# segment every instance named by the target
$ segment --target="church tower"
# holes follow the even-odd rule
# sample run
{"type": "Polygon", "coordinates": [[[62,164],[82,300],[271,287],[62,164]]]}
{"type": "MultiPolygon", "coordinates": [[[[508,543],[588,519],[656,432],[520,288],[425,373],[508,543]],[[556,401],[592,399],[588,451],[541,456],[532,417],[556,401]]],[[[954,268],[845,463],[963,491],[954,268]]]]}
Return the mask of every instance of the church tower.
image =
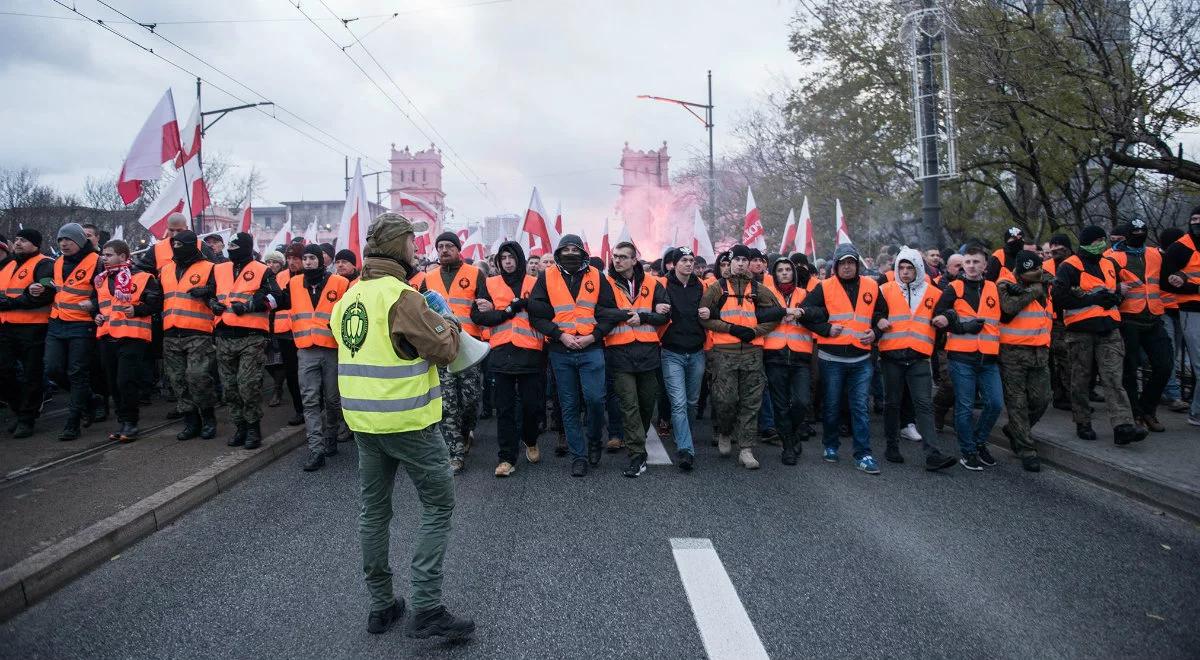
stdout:
{"type": "Polygon", "coordinates": [[[397,150],[393,144],[391,150],[391,185],[389,189],[391,201],[391,209],[404,213],[419,207],[411,202],[405,202],[404,195],[419,199],[433,206],[440,214],[445,212],[445,194],[442,188],[442,153],[432,143],[428,149],[412,152],[407,145],[401,150],[397,150]]]}

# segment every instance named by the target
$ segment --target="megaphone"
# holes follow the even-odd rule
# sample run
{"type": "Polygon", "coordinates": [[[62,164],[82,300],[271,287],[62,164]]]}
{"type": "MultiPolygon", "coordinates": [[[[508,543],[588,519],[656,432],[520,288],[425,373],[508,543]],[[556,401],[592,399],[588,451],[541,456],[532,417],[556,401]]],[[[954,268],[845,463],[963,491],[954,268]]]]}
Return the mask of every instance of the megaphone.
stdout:
{"type": "MultiPolygon", "coordinates": [[[[448,371],[455,374],[473,367],[481,362],[486,356],[490,350],[490,345],[475,338],[462,331],[459,336],[459,350],[457,356],[447,367],[448,371]]],[[[434,291],[428,291],[423,294],[430,308],[444,316],[453,316],[450,308],[444,297],[434,291]]]]}

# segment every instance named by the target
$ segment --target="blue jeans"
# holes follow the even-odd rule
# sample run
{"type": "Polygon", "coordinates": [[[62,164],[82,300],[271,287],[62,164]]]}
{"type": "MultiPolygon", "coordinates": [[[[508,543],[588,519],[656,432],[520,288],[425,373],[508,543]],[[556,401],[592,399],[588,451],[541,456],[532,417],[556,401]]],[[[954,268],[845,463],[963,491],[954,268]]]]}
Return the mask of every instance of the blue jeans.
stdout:
{"type": "Polygon", "coordinates": [[[679,452],[695,453],[689,418],[697,413],[700,389],[705,370],[705,355],[703,351],[691,353],[676,353],[663,349],[661,353],[662,370],[666,392],[670,405],[670,414],[673,438],[679,452]]]}
{"type": "Polygon", "coordinates": [[[870,359],[849,363],[820,359],[820,378],[824,386],[822,401],[823,423],[823,446],[837,450],[840,446],[839,430],[840,406],[844,389],[847,395],[851,422],[855,460],[871,454],[868,408],[869,387],[873,371],[870,359]]]}
{"type": "Polygon", "coordinates": [[[758,430],[761,432],[775,428],[774,413],[769,388],[764,388],[763,396],[758,419],[758,430]]]}
{"type": "MultiPolygon", "coordinates": [[[[1164,326],[1171,343],[1173,357],[1179,362],[1180,350],[1182,346],[1182,336],[1179,319],[1163,315],[1164,326]]],[[[1180,400],[1182,396],[1178,375],[1182,365],[1176,363],[1171,370],[1164,394],[1165,398],[1171,401],[1180,400]]]]}
{"type": "Polygon", "coordinates": [[[596,346],[582,351],[564,352],[550,351],[550,360],[555,376],[569,450],[573,459],[586,458],[587,448],[580,420],[582,409],[586,406],[588,422],[587,441],[595,446],[600,443],[605,417],[605,403],[606,399],[604,350],[596,346]]]}
{"type": "Polygon", "coordinates": [[[948,358],[948,371],[953,383],[955,396],[954,423],[961,454],[965,455],[976,452],[978,446],[984,445],[1003,408],[1003,393],[999,365],[995,362],[988,364],[966,362],[948,358]],[[981,415],[972,428],[974,403],[977,389],[983,404],[981,415]]]}

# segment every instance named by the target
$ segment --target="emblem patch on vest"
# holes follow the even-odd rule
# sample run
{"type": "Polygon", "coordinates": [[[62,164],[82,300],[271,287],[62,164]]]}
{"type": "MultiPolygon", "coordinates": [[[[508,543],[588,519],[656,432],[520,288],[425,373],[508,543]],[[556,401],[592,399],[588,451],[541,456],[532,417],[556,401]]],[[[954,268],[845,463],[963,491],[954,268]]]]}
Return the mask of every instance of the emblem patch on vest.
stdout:
{"type": "Polygon", "coordinates": [[[79,269],[74,273],[73,278],[75,281],[79,281],[86,277],[86,271],[83,269],[79,269]]]}
{"type": "Polygon", "coordinates": [[[243,273],[242,277],[244,280],[249,281],[253,279],[254,275],[253,271],[247,270],[243,273]]]}
{"type": "Polygon", "coordinates": [[[934,306],[934,300],[931,298],[927,298],[924,303],[924,306],[929,309],[932,309],[934,306]]]}
{"type": "Polygon", "coordinates": [[[649,290],[647,286],[643,285],[640,289],[639,293],[639,297],[647,297],[649,294],[649,290]]]}
{"type": "Polygon", "coordinates": [[[331,290],[326,293],[326,299],[332,302],[337,300],[337,291],[331,290]]]}
{"type": "Polygon", "coordinates": [[[592,282],[589,280],[584,283],[584,287],[587,292],[591,293],[595,291],[595,288],[592,282]]]}
{"type": "Polygon", "coordinates": [[[200,280],[200,275],[198,274],[194,274],[189,277],[189,282],[194,285],[198,284],[200,280]]]}
{"type": "Polygon", "coordinates": [[[863,300],[865,303],[870,304],[873,300],[873,295],[869,292],[865,292],[863,295],[863,300]]]}
{"type": "Polygon", "coordinates": [[[470,283],[469,279],[463,276],[458,282],[459,287],[464,289],[468,287],[470,283]]]}
{"type": "Polygon", "coordinates": [[[27,269],[23,269],[18,272],[18,277],[20,278],[24,278],[28,275],[28,271],[27,269]]]}
{"type": "Polygon", "coordinates": [[[986,299],[986,303],[989,308],[994,308],[996,304],[996,299],[990,296],[986,299]]]}
{"type": "Polygon", "coordinates": [[[368,317],[366,308],[357,298],[356,301],[347,307],[343,315],[341,326],[341,335],[342,343],[350,352],[352,357],[361,349],[365,342],[368,331],[368,317]]]}

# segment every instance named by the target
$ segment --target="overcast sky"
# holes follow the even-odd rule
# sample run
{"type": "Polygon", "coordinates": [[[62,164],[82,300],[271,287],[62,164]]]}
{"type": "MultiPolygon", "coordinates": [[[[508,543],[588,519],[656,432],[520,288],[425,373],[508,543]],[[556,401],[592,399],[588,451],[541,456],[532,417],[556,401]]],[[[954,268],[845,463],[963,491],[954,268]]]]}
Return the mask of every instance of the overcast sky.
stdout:
{"type": "MultiPolygon", "coordinates": [[[[430,135],[448,155],[451,148],[461,156],[461,167],[485,182],[494,200],[484,197],[447,157],[444,177],[447,202],[460,220],[500,212],[523,212],[535,184],[550,211],[561,200],[569,227],[610,214],[618,190],[620,149],[626,140],[634,148],[654,148],[668,141],[677,171],[689,153],[706,145],[702,124],[677,107],[634,99],[640,93],[704,101],[706,69],[713,69],[718,151],[731,144],[731,120],[754,107],[773,80],[799,70],[786,45],[792,3],[781,0],[496,0],[415,0],[411,2],[324,0],[340,17],[365,17],[348,25],[360,36],[379,26],[362,41],[434,128],[425,122],[357,45],[346,49],[420,127],[420,131],[288,0],[180,2],[105,0],[138,21],[159,23],[157,31],[353,148],[327,148],[256,112],[231,113],[209,132],[206,151],[225,153],[238,168],[258,167],[268,180],[265,201],[342,198],[342,153],[365,153],[364,172],[385,163],[390,143],[424,148],[430,135]],[[168,25],[168,21],[290,19],[285,21],[168,25]],[[396,19],[367,18],[399,11],[396,19]]],[[[81,191],[85,177],[116,173],[140,124],[167,87],[173,88],[180,122],[187,118],[194,98],[194,79],[95,24],[0,14],[0,145],[0,165],[36,167],[47,181],[69,191],[81,191]]],[[[137,42],[247,100],[258,100],[250,92],[135,25],[111,24],[137,42]]],[[[317,0],[301,0],[301,7],[342,46],[355,39],[317,0]]],[[[0,11],[71,17],[71,13],[47,0],[5,0],[0,11]]],[[[74,0],[81,13],[108,21],[125,20],[95,0],[74,0]]],[[[242,102],[206,85],[203,104],[207,110],[242,102]]],[[[278,116],[327,142],[333,141],[282,112],[278,116]]]]}

